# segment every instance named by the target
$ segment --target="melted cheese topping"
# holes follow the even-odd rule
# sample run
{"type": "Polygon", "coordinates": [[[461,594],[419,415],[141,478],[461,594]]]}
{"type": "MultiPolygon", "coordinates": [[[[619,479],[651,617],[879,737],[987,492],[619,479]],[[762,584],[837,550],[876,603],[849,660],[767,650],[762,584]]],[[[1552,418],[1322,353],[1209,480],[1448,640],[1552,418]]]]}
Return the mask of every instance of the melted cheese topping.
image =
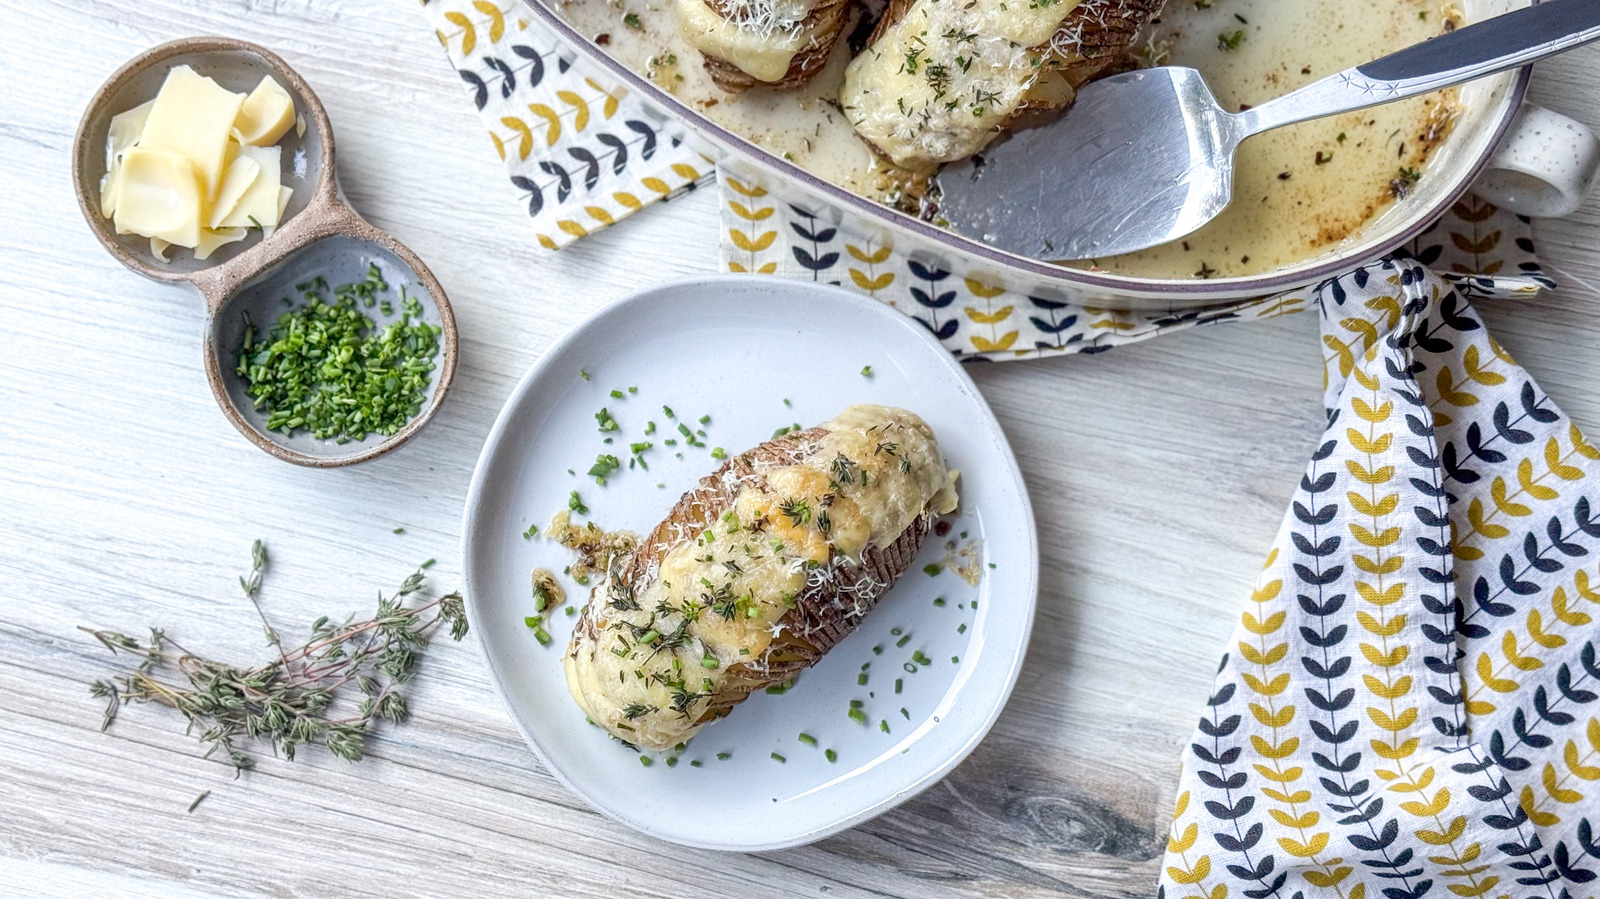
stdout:
{"type": "Polygon", "coordinates": [[[703,0],[675,0],[679,32],[688,43],[707,55],[726,60],[757,80],[775,84],[786,76],[795,55],[813,45],[814,35],[804,24],[817,0],[735,0],[727,5],[731,14],[725,18],[703,0]]]}
{"type": "Polygon", "coordinates": [[[1006,121],[1019,108],[1043,68],[1050,51],[1044,47],[1079,3],[1075,0],[917,0],[907,13],[849,65],[839,99],[856,132],[904,168],[921,171],[975,154],[995,138],[1006,121]]]}
{"type": "Polygon", "coordinates": [[[785,627],[783,619],[809,585],[822,584],[841,560],[858,560],[865,548],[891,544],[918,519],[955,510],[957,473],[946,469],[930,428],[911,412],[879,406],[854,406],[823,426],[826,434],[799,447],[786,464],[756,464],[757,477],[741,481],[733,506],[694,539],[682,533],[661,556],[660,567],[626,586],[613,575],[627,564],[628,558],[612,559],[612,576],[596,588],[564,661],[570,692],[591,720],[622,740],[649,749],[665,749],[693,737],[713,696],[739,679],[730,667],[762,671],[765,653],[785,627]]]}

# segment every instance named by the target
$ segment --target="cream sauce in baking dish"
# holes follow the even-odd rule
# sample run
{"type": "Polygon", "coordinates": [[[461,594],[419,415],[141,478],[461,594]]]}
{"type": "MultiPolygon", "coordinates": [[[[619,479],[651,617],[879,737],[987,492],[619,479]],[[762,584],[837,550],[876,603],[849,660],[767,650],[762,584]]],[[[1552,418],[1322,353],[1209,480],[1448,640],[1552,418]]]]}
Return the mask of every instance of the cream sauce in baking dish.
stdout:
{"type": "MultiPolygon", "coordinates": [[[[1126,256],[1097,261],[1097,268],[1122,274],[1160,278],[1206,278],[1256,274],[1289,266],[1333,249],[1410,188],[1431,151],[1447,132],[1457,105],[1452,91],[1288,127],[1249,139],[1241,147],[1236,160],[1235,201],[1216,220],[1184,240],[1126,256]]],[[[1277,0],[1211,0],[1209,9],[1195,9],[1193,0],[1169,0],[1168,12],[1154,30],[1154,47],[1169,52],[1169,63],[1202,70],[1220,103],[1231,110],[1259,104],[1309,83],[1437,35],[1460,15],[1432,0],[1339,0],[1337,17],[1326,12],[1331,4],[1277,0]]]]}
{"type": "MultiPolygon", "coordinates": [[[[1455,112],[1455,94],[1447,92],[1294,126],[1252,138],[1241,147],[1237,160],[1234,204],[1215,221],[1182,241],[1134,254],[1071,265],[1142,277],[1185,279],[1250,275],[1286,267],[1335,248],[1410,188],[1434,146],[1446,134],[1455,112]]],[[[1257,104],[1321,78],[1436,35],[1462,20],[1457,9],[1434,0],[1171,0],[1140,51],[1151,62],[1192,66],[1202,71],[1222,104],[1231,109],[1257,104]]],[[[792,91],[756,89],[735,97],[717,88],[702,68],[700,55],[680,36],[671,0],[556,0],[561,14],[618,58],[720,124],[825,179],[860,194],[892,204],[902,203],[903,177],[867,150],[835,103],[852,50],[864,41],[864,33],[840,41],[827,67],[807,85],[792,91]]],[[[848,37],[856,30],[855,20],[844,28],[848,37]]]]}

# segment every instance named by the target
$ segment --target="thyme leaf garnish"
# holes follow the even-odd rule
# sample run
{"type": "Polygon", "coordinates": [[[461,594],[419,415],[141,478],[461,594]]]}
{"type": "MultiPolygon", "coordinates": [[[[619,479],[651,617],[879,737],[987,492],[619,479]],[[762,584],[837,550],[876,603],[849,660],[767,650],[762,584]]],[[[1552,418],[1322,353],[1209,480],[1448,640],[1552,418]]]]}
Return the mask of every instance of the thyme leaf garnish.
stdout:
{"type": "Polygon", "coordinates": [[[406,578],[392,597],[379,596],[376,612],[367,620],[335,623],[326,615],[313,623],[306,643],[286,650],[262,611],[257,596],[268,561],[265,546],[258,540],[252,547],[252,573],[239,581],[263,622],[269,644],[277,651],[277,659],[247,668],[207,659],[179,645],[156,627],[145,642],[116,631],[82,628],[114,654],[126,653],[140,658],[132,670],[90,684],[91,695],[107,700],[102,731],[114,721],[119,707],[132,703],[154,702],[178,710],[206,749],[204,758],[220,753],[238,773],[254,767],[256,758],[242,745],[256,739],[268,742],[277,753],[292,761],[299,747],[319,744],[338,756],[354,762],[364,757],[364,743],[381,718],[398,724],[409,714],[401,687],[413,678],[422,652],[436,629],[444,624],[453,640],[461,640],[469,630],[461,594],[452,593],[408,607],[406,601],[424,592],[425,576],[421,569],[406,578]]]}

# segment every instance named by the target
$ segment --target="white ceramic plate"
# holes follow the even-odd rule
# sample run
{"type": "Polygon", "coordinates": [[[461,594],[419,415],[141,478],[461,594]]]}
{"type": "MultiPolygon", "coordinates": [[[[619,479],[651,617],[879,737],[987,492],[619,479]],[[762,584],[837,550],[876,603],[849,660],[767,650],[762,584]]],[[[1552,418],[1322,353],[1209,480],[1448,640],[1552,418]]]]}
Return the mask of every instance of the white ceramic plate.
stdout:
{"type": "MultiPolygon", "coordinates": [[[[686,845],[742,852],[805,844],[874,817],[938,781],[973,750],[1001,711],[1023,661],[1035,607],[1039,558],[1031,509],[1013,454],[987,405],[963,370],[920,324],[878,303],[834,288],[767,277],[731,276],[668,284],[632,295],[600,312],[558,342],[521,382],[506,403],[480,456],[466,504],[462,547],[469,617],[508,709],[534,751],[559,779],[599,811],[655,837],[686,845]],[[606,528],[647,532],[694,482],[721,464],[709,454],[719,445],[732,453],[758,445],[784,425],[817,425],[855,402],[910,408],[932,425],[949,465],[961,471],[961,505],[946,536],[930,537],[915,565],[855,632],[781,695],[757,694],[699,734],[683,751],[652,756],[652,763],[590,724],[568,693],[560,660],[574,620],[558,608],[547,626],[555,642],[542,648],[523,620],[534,613],[529,574],[538,565],[560,572],[571,559],[557,543],[523,534],[532,523],[540,527],[578,491],[591,519],[606,528]],[[601,452],[626,460],[630,442],[647,440],[649,470],[622,468],[602,488],[586,472],[601,452]],[[923,566],[940,563],[950,542],[979,547],[981,580],[973,587],[951,569],[932,576],[923,566]],[[677,422],[705,432],[703,449],[683,445],[677,422]],[[599,431],[595,414],[604,406],[620,425],[611,435],[599,431]],[[851,700],[860,700],[867,724],[850,719],[851,700]]],[[[586,602],[589,590],[566,581],[569,604],[586,602]]]]}

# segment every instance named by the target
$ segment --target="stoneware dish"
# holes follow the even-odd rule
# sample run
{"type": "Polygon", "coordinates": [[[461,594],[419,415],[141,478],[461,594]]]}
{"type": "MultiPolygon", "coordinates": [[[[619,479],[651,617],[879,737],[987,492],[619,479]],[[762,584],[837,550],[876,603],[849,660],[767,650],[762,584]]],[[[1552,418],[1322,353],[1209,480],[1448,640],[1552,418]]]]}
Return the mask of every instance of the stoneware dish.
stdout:
{"type": "MultiPolygon", "coordinates": [[[[480,455],[463,514],[462,559],[468,616],[510,715],[548,770],[598,811],[652,836],[684,845],[735,851],[767,850],[808,843],[876,816],[935,784],[973,750],[1000,714],[1020,670],[1033,619],[1038,579],[1037,538],[1026,490],[1004,434],[966,372],[921,325],[881,303],[831,287],[764,276],[725,276],[661,285],[620,300],[580,325],[551,348],[511,393],[480,455]],[[536,566],[559,572],[572,561],[567,549],[527,530],[567,507],[575,489],[588,511],[573,519],[645,534],[697,480],[717,469],[716,446],[734,454],[762,443],[780,426],[820,424],[856,402],[900,406],[921,415],[932,427],[948,464],[959,471],[960,505],[945,535],[930,535],[913,565],[856,630],[779,696],[759,692],[698,734],[681,752],[640,755],[587,722],[568,691],[561,661],[575,620],[557,606],[547,618],[551,645],[541,646],[523,619],[535,614],[529,576],[536,566]],[[626,457],[631,441],[654,443],[643,455],[649,470],[623,465],[602,488],[586,472],[599,452],[626,457]],[[947,568],[924,570],[963,548],[974,553],[976,585],[947,568]],[[666,445],[680,424],[706,432],[697,445],[666,445]],[[619,427],[600,433],[595,413],[604,406],[619,427]],[[863,723],[846,715],[860,700],[863,723]]],[[[591,588],[560,578],[571,606],[586,603],[591,588]]]]}
{"type": "MultiPolygon", "coordinates": [[[[1527,216],[1561,216],[1575,211],[1592,183],[1600,157],[1600,144],[1588,129],[1566,117],[1523,105],[1530,72],[1525,68],[1478,81],[1461,88],[1462,113],[1449,136],[1430,158],[1417,189],[1329,251],[1290,267],[1258,275],[1207,280],[1163,280],[1075,270],[1012,254],[932,225],[827,182],[719,124],[615,58],[560,14],[566,0],[523,0],[533,16],[559,33],[608,79],[647,99],[659,113],[683,123],[693,144],[736,178],[767,190],[776,199],[814,209],[822,202],[841,231],[859,241],[874,240],[917,255],[925,264],[1033,296],[1092,306],[1131,309],[1174,309],[1199,307],[1232,299],[1269,295],[1311,284],[1348,270],[1412,241],[1487,173],[1474,189],[1483,197],[1527,216]]],[[[1529,5],[1533,0],[1461,0],[1467,21],[1476,22],[1529,5]]],[[[1316,0],[1281,0],[1324,5],[1327,15],[1340,15],[1339,5],[1316,0]]]]}
{"type": "Polygon", "coordinates": [[[166,43],[140,54],[112,75],[90,101],[75,137],[73,174],[79,205],[93,233],[112,256],[134,272],[157,281],[189,284],[199,291],[205,307],[204,362],[208,381],[221,410],[241,433],[276,458],[310,467],[345,466],[377,457],[407,442],[435,414],[450,386],[457,359],[457,332],[451,308],[442,288],[423,262],[394,238],[366,221],[346,202],[338,183],[333,132],[324,108],[307,83],[278,56],[261,47],[231,38],[197,37],[166,43]],[[173,246],[167,264],[154,257],[147,238],[116,233],[111,221],[99,213],[100,182],[106,172],[106,134],[112,116],[155,97],[170,67],[186,64],[230,90],[247,93],[268,73],[289,91],[306,126],[302,135],[293,129],[279,142],[284,158],[283,183],[294,191],[278,229],[264,240],[254,231],[246,240],[220,248],[208,261],[195,260],[190,250],[173,246]],[[423,320],[442,327],[442,349],[424,407],[400,431],[389,437],[374,434],[342,445],[301,432],[290,436],[265,430],[265,415],[255,410],[236,371],[235,352],[248,322],[266,326],[283,311],[282,298],[298,296],[293,285],[319,274],[332,284],[360,281],[375,263],[395,292],[402,286],[423,305],[423,320]]]}

